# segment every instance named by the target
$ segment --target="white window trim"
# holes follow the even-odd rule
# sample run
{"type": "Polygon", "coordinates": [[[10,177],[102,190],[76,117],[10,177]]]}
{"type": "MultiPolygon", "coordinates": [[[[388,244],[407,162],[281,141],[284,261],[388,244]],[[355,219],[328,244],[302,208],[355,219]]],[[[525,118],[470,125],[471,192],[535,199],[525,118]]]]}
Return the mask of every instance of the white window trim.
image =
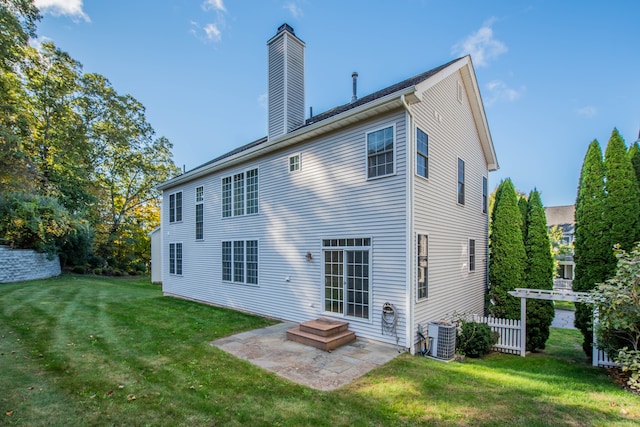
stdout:
{"type": "Polygon", "coordinates": [[[301,171],[302,167],[302,162],[301,153],[296,153],[289,156],[288,155],[288,159],[287,168],[289,173],[292,174],[298,173],[301,171]],[[297,157],[298,157],[298,169],[292,171],[291,168],[291,159],[297,157]]]}
{"type": "Polygon", "coordinates": [[[366,131],[364,140],[365,150],[365,176],[367,177],[367,181],[371,181],[397,175],[397,157],[398,143],[396,133],[396,123],[391,123],[393,124],[388,124],[366,131]],[[369,177],[368,170],[368,161],[369,157],[368,152],[368,135],[375,132],[385,129],[390,127],[392,128],[393,140],[393,172],[388,174],[373,177],[369,177]]]}
{"type": "Polygon", "coordinates": [[[456,201],[457,205],[462,207],[466,206],[467,202],[466,194],[467,192],[467,174],[466,161],[460,157],[457,157],[456,162],[455,168],[456,172],[456,183],[455,187],[456,191],[456,201]],[[458,183],[459,185],[459,163],[460,159],[463,163],[464,167],[464,190],[463,195],[464,203],[460,203],[459,200],[458,183]]]}
{"type": "Polygon", "coordinates": [[[181,223],[183,222],[184,214],[184,195],[182,190],[181,190],[168,194],[168,206],[169,224],[176,224],[181,223]],[[178,193],[182,194],[181,195],[181,216],[180,220],[176,220],[177,207],[177,203],[174,209],[174,221],[170,221],[171,215],[171,196],[174,196],[174,200],[175,200],[178,193]]]}
{"type": "Polygon", "coordinates": [[[230,174],[226,174],[220,177],[220,182],[221,210],[220,208],[221,219],[226,220],[231,218],[260,215],[260,168],[257,166],[253,166],[239,171],[235,171],[230,174]],[[256,200],[258,209],[256,213],[247,214],[247,203],[248,199],[247,182],[247,171],[256,170],[258,178],[258,192],[256,200]],[[244,206],[244,213],[241,215],[234,215],[234,182],[233,180],[234,176],[241,173],[243,174],[244,188],[244,198],[243,202],[244,206]],[[224,217],[224,211],[223,196],[222,192],[223,180],[226,178],[231,178],[231,215],[224,217]]]}
{"type": "Polygon", "coordinates": [[[421,127],[416,126],[415,129],[415,163],[414,172],[415,176],[427,181],[429,180],[429,158],[430,158],[429,154],[426,155],[427,163],[427,178],[418,173],[418,167],[417,156],[425,156],[418,149],[417,142],[418,144],[418,130],[424,133],[427,137],[427,148],[429,148],[429,134],[420,128],[421,127]]]}
{"type": "MultiPolygon", "coordinates": [[[[184,270],[184,248],[185,246],[182,241],[172,241],[174,242],[169,242],[168,257],[168,261],[169,266],[168,268],[168,272],[170,276],[175,276],[179,277],[183,276],[184,270]],[[172,245],[178,245],[176,244],[180,244],[182,249],[181,258],[181,273],[179,274],[175,272],[177,269],[175,268],[177,265],[177,257],[174,258],[174,262],[173,267],[174,267],[174,273],[171,273],[171,264],[170,246],[172,245]]],[[[177,246],[176,247],[177,250],[177,246]]]]}
{"type": "Polygon", "coordinates": [[[481,210],[484,215],[488,215],[489,205],[489,197],[488,178],[484,176],[482,176],[482,189],[481,210]]]}
{"type": "Polygon", "coordinates": [[[476,272],[477,270],[477,258],[478,260],[477,253],[478,255],[477,249],[477,245],[478,239],[475,239],[469,238],[467,242],[467,267],[468,273],[472,274],[476,272]],[[470,263],[471,255],[471,241],[475,242],[474,243],[474,267],[475,268],[471,269],[471,261],[470,263]]]}
{"type": "Polygon", "coordinates": [[[413,272],[415,286],[414,299],[415,303],[423,303],[429,300],[429,257],[430,253],[429,249],[430,245],[429,242],[431,237],[429,233],[421,231],[416,231],[414,239],[415,254],[413,262],[415,262],[413,272]],[[418,258],[419,254],[417,246],[418,244],[418,235],[423,235],[427,236],[427,296],[422,298],[419,297],[418,286],[418,258]]]}
{"type": "Polygon", "coordinates": [[[220,276],[222,283],[233,285],[238,285],[252,287],[256,288],[260,287],[261,278],[260,267],[261,262],[260,247],[260,239],[256,238],[231,238],[229,239],[222,239],[219,241],[220,253],[220,258],[219,263],[221,269],[220,272],[220,276]],[[247,275],[247,241],[257,241],[258,257],[258,283],[256,284],[246,282],[247,275]],[[233,280],[234,276],[233,263],[234,265],[233,256],[233,241],[244,241],[244,282],[238,282],[233,280]],[[222,280],[222,246],[223,242],[231,242],[231,280],[222,280]]]}

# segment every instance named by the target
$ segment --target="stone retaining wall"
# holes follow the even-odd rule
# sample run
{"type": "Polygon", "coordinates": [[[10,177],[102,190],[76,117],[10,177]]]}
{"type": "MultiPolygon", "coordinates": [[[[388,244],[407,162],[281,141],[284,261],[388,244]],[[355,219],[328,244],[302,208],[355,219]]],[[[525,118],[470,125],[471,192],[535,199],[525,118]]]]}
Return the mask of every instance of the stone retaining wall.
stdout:
{"type": "Polygon", "coordinates": [[[5,246],[0,246],[0,283],[16,282],[46,278],[61,275],[61,270],[59,258],[57,255],[52,259],[48,259],[46,254],[38,253],[32,250],[22,249],[11,249],[5,246]]]}

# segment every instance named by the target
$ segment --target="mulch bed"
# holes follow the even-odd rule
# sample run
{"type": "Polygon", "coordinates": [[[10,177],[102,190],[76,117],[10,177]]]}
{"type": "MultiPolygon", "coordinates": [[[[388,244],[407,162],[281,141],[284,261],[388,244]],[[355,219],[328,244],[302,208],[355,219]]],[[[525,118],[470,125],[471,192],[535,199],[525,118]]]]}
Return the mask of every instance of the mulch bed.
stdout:
{"type": "Polygon", "coordinates": [[[638,395],[640,395],[640,391],[632,389],[627,383],[630,376],[630,372],[623,372],[621,368],[617,367],[607,368],[606,369],[616,384],[617,384],[622,388],[631,393],[638,395]]]}

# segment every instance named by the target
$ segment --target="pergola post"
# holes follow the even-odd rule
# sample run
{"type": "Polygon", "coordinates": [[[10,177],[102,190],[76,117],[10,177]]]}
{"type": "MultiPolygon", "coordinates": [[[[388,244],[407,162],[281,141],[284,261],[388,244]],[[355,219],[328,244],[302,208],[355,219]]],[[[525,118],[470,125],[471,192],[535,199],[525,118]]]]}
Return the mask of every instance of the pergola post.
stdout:
{"type": "Polygon", "coordinates": [[[526,302],[527,298],[521,298],[521,328],[520,333],[521,349],[520,349],[522,357],[525,357],[526,353],[526,302]]]}

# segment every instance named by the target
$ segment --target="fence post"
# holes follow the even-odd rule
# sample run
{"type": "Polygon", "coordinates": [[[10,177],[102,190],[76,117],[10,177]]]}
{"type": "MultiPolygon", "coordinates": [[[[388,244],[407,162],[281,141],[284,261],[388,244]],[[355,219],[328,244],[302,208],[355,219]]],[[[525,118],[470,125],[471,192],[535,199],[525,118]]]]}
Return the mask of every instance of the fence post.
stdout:
{"type": "Polygon", "coordinates": [[[521,350],[521,356],[524,357],[526,356],[526,303],[527,297],[521,297],[521,328],[520,333],[521,347],[520,352],[521,350]]]}

